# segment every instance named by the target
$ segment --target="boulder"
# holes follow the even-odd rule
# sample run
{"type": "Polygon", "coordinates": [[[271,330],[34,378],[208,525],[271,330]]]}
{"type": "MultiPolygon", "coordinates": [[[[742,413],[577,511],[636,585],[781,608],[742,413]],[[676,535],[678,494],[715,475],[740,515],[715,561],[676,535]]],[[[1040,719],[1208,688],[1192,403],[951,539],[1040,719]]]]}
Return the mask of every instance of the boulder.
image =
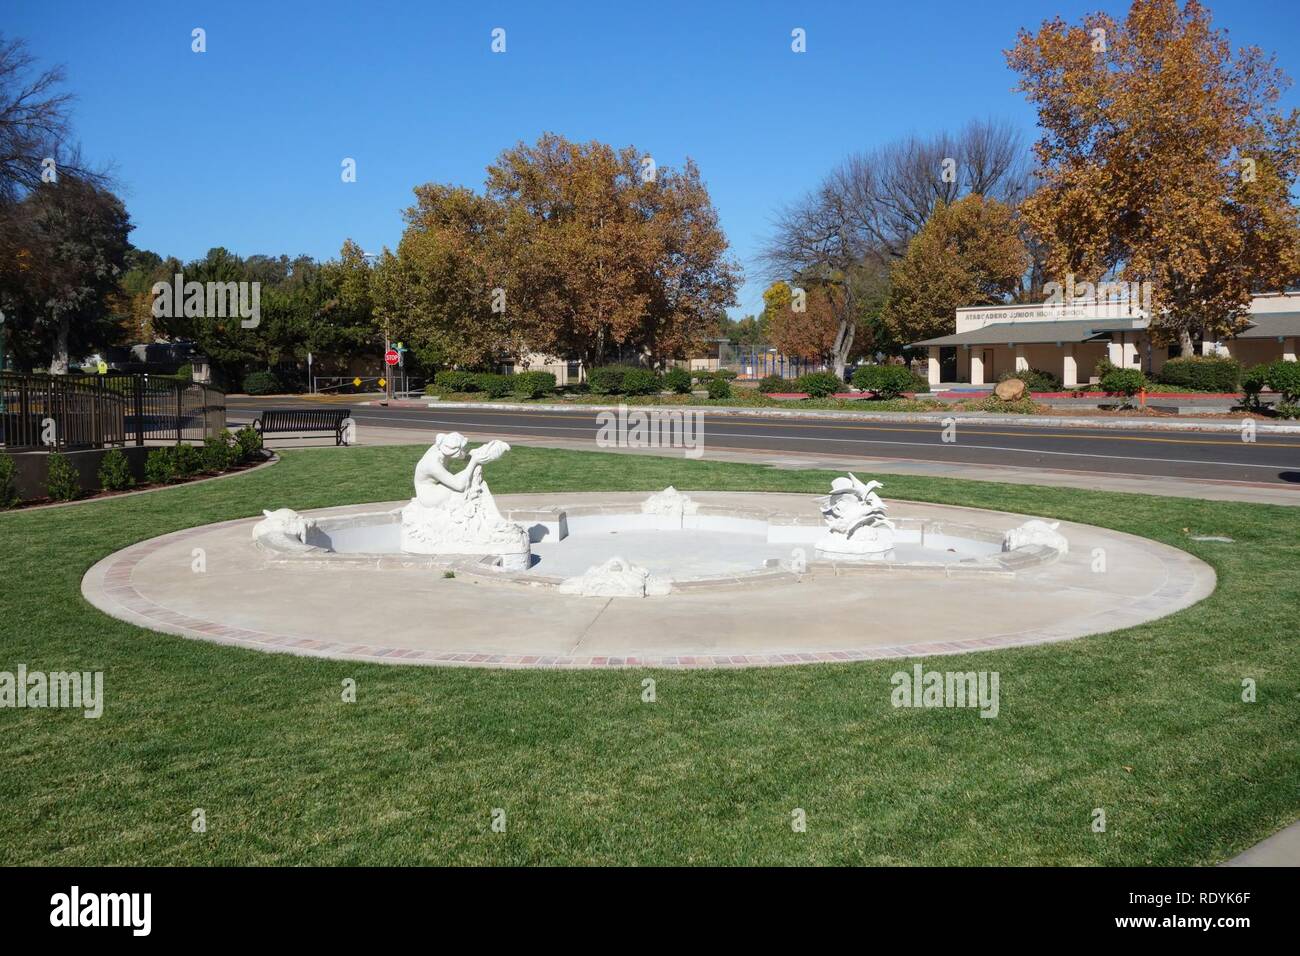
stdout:
{"type": "Polygon", "coordinates": [[[1028,393],[1025,382],[1017,378],[1010,378],[998,383],[993,391],[996,397],[1004,401],[1014,401],[1023,397],[1028,393]]]}

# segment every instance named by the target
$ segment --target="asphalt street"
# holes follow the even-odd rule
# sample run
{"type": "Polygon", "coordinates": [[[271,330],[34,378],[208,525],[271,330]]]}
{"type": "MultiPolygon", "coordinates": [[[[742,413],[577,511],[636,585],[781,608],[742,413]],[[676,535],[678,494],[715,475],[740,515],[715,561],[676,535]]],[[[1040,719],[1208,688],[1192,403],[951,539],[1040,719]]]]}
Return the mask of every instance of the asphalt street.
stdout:
{"type": "MultiPolygon", "coordinates": [[[[1103,474],[1202,479],[1300,487],[1300,436],[1259,434],[1252,443],[1231,432],[1178,432],[1018,424],[1013,421],[992,425],[958,422],[946,442],[943,424],[836,421],[798,418],[711,415],[704,411],[698,436],[707,457],[709,448],[790,455],[815,454],[1092,472],[1103,474]]],[[[353,404],[338,399],[329,404],[347,404],[357,425],[416,430],[459,430],[475,437],[486,435],[537,440],[553,438],[571,442],[589,442],[596,448],[599,429],[597,410],[585,408],[561,411],[521,408],[462,408],[452,404],[414,408],[353,404]]],[[[230,397],[228,403],[231,422],[249,421],[260,408],[317,406],[319,399],[230,397]]]]}

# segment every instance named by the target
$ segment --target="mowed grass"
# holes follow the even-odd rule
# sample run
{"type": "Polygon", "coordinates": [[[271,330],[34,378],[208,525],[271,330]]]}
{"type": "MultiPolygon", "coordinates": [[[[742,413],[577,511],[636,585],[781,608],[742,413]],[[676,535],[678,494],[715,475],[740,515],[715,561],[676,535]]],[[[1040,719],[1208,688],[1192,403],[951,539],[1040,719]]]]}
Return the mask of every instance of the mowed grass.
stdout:
{"type": "MultiPolygon", "coordinates": [[[[1001,715],[982,720],[975,710],[893,709],[889,677],[912,661],[726,671],[519,672],[355,664],[231,649],[143,630],[101,615],[80,598],[79,581],[92,562],[135,541],[183,527],[256,514],[262,506],[304,508],[405,498],[419,447],[287,451],[278,465],[231,479],[61,509],[0,515],[0,670],[103,670],[107,703],[98,721],[70,711],[0,709],[0,864],[1209,864],[1225,859],[1300,816],[1300,511],[1287,508],[895,476],[886,479],[888,497],[982,506],[1093,523],[1151,537],[1198,554],[1218,570],[1218,591],[1196,607],[1146,626],[1052,646],[928,660],[927,668],[1000,672],[1001,715]],[[1241,701],[1243,677],[1258,682],[1258,702],[1241,701]],[[644,677],[655,677],[657,702],[641,702],[644,677]],[[357,681],[357,703],[340,700],[345,677],[357,681]],[[1233,544],[1190,541],[1195,533],[1230,535],[1233,544]],[[793,809],[807,811],[807,833],[792,832],[793,809]],[[206,834],[190,829],[195,808],[206,813],[206,834]],[[1094,807],[1106,812],[1106,832],[1091,830],[1094,807]],[[506,833],[490,828],[495,808],[506,811],[506,833]]],[[[735,464],[518,447],[491,470],[494,491],[707,489],[824,492],[832,474],[735,464]]],[[[454,626],[426,607],[430,626],[454,626]]],[[[376,633],[390,610],[374,608],[376,633]]]]}

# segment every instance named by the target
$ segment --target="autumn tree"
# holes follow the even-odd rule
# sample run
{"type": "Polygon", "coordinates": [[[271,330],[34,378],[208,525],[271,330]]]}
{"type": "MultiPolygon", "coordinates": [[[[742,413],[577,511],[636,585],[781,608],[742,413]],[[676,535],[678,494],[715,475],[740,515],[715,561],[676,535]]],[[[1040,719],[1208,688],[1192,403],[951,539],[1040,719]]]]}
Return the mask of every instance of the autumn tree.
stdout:
{"type": "MultiPolygon", "coordinates": [[[[1030,175],[1018,134],[1005,122],[973,122],[955,135],[941,134],[926,139],[914,137],[867,152],[852,155],[828,174],[814,190],[779,213],[772,236],[761,255],[768,278],[824,289],[836,312],[836,332],[829,358],[839,376],[853,356],[867,350],[858,338],[865,327],[882,334],[888,330],[879,320],[888,265],[905,254],[911,240],[928,220],[937,203],[950,204],[967,195],[984,195],[1014,203],[1023,195],[1030,175]]],[[[871,348],[890,346],[882,337],[871,348]]]]}
{"type": "Polygon", "coordinates": [[[1226,33],[1213,28],[1208,10],[1195,0],[1135,0],[1123,22],[1098,12],[1072,27],[1056,17],[1034,33],[1022,31],[1006,58],[1037,111],[1042,135],[1034,147],[1041,165],[1042,186],[1021,206],[1026,222],[1048,250],[1049,268],[1062,283],[1070,272],[1092,283],[1106,279],[1152,283],[1153,327],[1191,351],[1194,335],[1231,333],[1248,308],[1252,292],[1282,289],[1300,278],[1300,221],[1291,198],[1300,170],[1300,112],[1279,110],[1278,99],[1290,80],[1256,46],[1232,51],[1226,33]]]}
{"type": "Polygon", "coordinates": [[[889,296],[882,316],[892,336],[904,343],[951,333],[955,308],[970,305],[990,305],[1007,301],[1017,288],[1029,265],[1029,256],[1019,234],[1014,211],[999,201],[972,193],[950,205],[939,202],[921,231],[912,239],[905,256],[892,266],[889,296]]]}
{"type": "Polygon", "coordinates": [[[407,228],[394,256],[380,264],[386,292],[376,301],[381,315],[450,364],[483,365],[533,352],[583,358],[589,367],[613,357],[646,358],[655,363],[682,356],[716,335],[739,282],[739,267],[726,255],[727,243],[698,170],[689,160],[680,171],[656,165],[635,148],[616,149],[601,143],[576,144],[549,133],[531,145],[522,143],[504,151],[488,169],[484,193],[432,184],[417,188],[417,204],[407,212],[407,228]]]}
{"type": "Polygon", "coordinates": [[[837,305],[832,298],[836,293],[831,287],[814,287],[810,289],[800,289],[797,301],[791,288],[786,282],[772,284],[764,293],[765,309],[769,340],[782,354],[814,362],[824,362],[832,359],[838,327],[837,305]]]}

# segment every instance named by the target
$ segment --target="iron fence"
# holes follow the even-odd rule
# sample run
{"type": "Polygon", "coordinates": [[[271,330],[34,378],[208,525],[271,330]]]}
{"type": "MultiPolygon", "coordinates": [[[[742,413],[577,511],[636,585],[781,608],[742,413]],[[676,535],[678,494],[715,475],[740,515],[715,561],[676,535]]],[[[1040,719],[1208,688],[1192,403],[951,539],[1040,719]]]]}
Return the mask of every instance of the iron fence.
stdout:
{"type": "Polygon", "coordinates": [[[35,375],[0,372],[0,446],[17,449],[43,447],[51,448],[104,447],[130,443],[199,441],[225,428],[225,394],[207,386],[139,375],[65,376],[35,375]]]}

